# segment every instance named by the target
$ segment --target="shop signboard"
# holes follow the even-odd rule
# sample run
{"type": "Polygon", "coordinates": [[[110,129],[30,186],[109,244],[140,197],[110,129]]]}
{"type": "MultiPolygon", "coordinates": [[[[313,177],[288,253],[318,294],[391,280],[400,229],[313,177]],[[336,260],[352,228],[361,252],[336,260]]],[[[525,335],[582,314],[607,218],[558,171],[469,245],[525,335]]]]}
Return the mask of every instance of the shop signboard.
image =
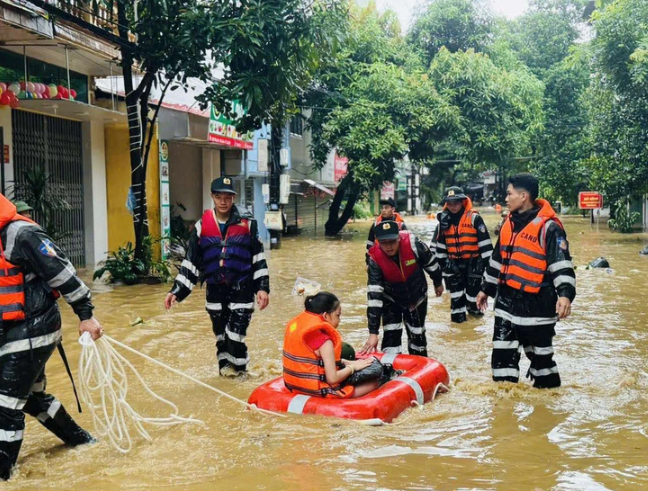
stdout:
{"type": "Polygon", "coordinates": [[[348,158],[339,156],[336,153],[334,160],[334,176],[336,184],[338,182],[346,175],[348,166],[348,158]]]}
{"type": "Polygon", "coordinates": [[[600,193],[596,192],[588,191],[583,191],[579,193],[579,208],[582,209],[590,209],[590,210],[603,208],[603,197],[600,193]]]}
{"type": "Polygon", "coordinates": [[[395,197],[395,188],[394,183],[390,182],[384,182],[381,190],[380,199],[382,200],[391,198],[394,199],[395,197]]]}
{"type": "MultiPolygon", "coordinates": [[[[235,121],[227,118],[222,114],[217,113],[212,104],[210,112],[210,118],[208,134],[208,141],[213,143],[238,149],[247,150],[253,149],[252,132],[241,134],[236,130],[235,121]]],[[[237,101],[233,101],[233,109],[236,114],[242,116],[244,112],[242,105],[237,101]]]]}
{"type": "Polygon", "coordinates": [[[161,245],[161,253],[162,259],[167,259],[170,254],[170,237],[171,233],[170,218],[170,199],[169,176],[169,144],[168,140],[159,140],[159,147],[160,191],[160,200],[161,234],[162,238],[161,245]]]}

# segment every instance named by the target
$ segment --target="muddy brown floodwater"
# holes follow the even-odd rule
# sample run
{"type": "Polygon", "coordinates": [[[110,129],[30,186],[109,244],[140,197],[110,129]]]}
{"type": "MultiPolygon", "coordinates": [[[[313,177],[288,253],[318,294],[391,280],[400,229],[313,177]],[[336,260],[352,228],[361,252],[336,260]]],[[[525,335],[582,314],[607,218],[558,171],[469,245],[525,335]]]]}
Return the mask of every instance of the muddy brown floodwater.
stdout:
{"type": "MultiPolygon", "coordinates": [[[[4,489],[111,490],[115,489],[258,490],[648,490],[648,372],[647,280],[648,258],[637,255],[643,244],[610,233],[592,231],[586,220],[567,218],[566,225],[577,271],[578,294],[571,318],[557,325],[556,357],[564,385],[558,390],[538,391],[526,380],[517,385],[492,383],[489,366],[493,313],[459,326],[449,324],[449,295],[432,299],[426,325],[430,356],[445,364],[451,376],[450,392],[420,409],[408,410],[393,426],[367,427],[348,421],[314,417],[273,418],[245,411],[235,404],[128,353],[130,359],[158,393],[177,402],[183,415],[191,414],[205,421],[208,427],[188,426],[151,430],[152,444],[138,438],[131,454],[119,455],[106,440],[86,448],[68,449],[33,420],[29,421],[17,472],[4,489]],[[614,271],[584,270],[586,263],[598,256],[607,256],[614,271]]],[[[271,307],[254,315],[248,338],[254,376],[240,382],[219,378],[215,366],[214,340],[204,306],[204,291],[196,289],[190,298],[167,315],[162,300],[169,286],[110,287],[93,285],[96,314],[112,337],[245,400],[257,385],[281,374],[281,348],[284,324],[302,309],[302,299],[289,296],[297,275],[317,281],[343,299],[342,336],[358,348],[366,339],[364,251],[367,223],[350,226],[359,232],[348,241],[306,237],[284,239],[282,250],[272,251],[269,262],[272,286],[271,307]],[[138,316],[145,323],[130,327],[138,316]]],[[[48,388],[74,413],[73,394],[57,353],[48,364],[48,388]]],[[[80,348],[76,340],[76,322],[68,306],[63,307],[66,348],[75,372],[80,348]]],[[[407,223],[414,232],[429,241],[435,222],[418,218],[407,223]]],[[[154,415],[160,406],[134,394],[134,403],[141,412],[154,415]]],[[[90,414],[76,415],[80,423],[92,431],[90,414]]],[[[495,214],[485,216],[491,230],[496,222],[495,214]]]]}

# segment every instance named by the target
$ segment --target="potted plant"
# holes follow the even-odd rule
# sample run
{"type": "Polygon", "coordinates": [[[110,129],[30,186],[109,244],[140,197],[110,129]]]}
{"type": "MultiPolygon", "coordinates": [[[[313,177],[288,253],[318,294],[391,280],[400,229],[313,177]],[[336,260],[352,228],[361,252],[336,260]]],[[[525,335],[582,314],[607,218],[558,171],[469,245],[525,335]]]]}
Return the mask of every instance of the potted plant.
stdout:
{"type": "Polygon", "coordinates": [[[120,246],[116,252],[110,252],[108,258],[100,264],[100,266],[94,273],[93,280],[101,278],[107,271],[110,275],[108,282],[115,283],[123,283],[127,285],[132,285],[138,283],[138,276],[145,273],[146,269],[143,261],[135,258],[135,253],[132,242],[128,242],[125,246],[120,246]]]}
{"type": "Polygon", "coordinates": [[[100,266],[93,275],[93,279],[101,278],[107,271],[110,275],[108,281],[112,283],[131,285],[139,283],[152,284],[157,284],[168,281],[171,277],[168,261],[155,259],[153,252],[153,246],[162,240],[151,236],[144,237],[142,259],[135,258],[135,250],[132,243],[128,242],[125,246],[120,246],[116,252],[110,252],[108,258],[100,264],[100,266]]]}

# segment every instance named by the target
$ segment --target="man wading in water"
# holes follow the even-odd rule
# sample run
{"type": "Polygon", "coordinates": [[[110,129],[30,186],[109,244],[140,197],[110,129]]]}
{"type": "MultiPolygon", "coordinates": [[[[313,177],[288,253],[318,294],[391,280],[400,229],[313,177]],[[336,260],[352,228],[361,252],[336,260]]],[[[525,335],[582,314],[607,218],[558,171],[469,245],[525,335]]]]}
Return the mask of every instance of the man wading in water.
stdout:
{"type": "Polygon", "coordinates": [[[269,304],[269,276],[262,243],[259,239],[256,221],[250,217],[242,217],[234,205],[235,192],[230,177],[220,177],[211,183],[211,192],[214,208],[205,212],[191,236],[187,253],[171,291],[165,298],[166,309],[188,297],[199,280],[207,283],[207,298],[206,307],[211,319],[216,342],[219,373],[223,376],[232,376],[244,373],[250,358],[244,341],[254,308],[254,295],[261,311],[269,304]]]}
{"type": "Polygon", "coordinates": [[[407,331],[409,354],[427,356],[427,342],[425,332],[425,320],[427,312],[427,297],[428,287],[424,272],[432,278],[436,295],[440,297],[443,291],[441,271],[433,254],[425,244],[407,231],[400,231],[397,223],[393,221],[385,221],[376,226],[376,238],[378,243],[369,250],[368,272],[367,311],[369,338],[359,354],[371,354],[377,350],[381,320],[384,332],[381,350],[387,353],[401,353],[403,322],[407,331]]]}
{"type": "Polygon", "coordinates": [[[46,392],[45,364],[62,340],[61,319],[57,300],[61,295],[79,318],[79,335],[88,331],[94,340],[102,336],[102,326],[93,316],[90,290],[78,277],[75,269],[63,253],[36,223],[18,214],[15,206],[0,193],[0,454],[0,480],[7,480],[17,460],[23,439],[25,413],[37,418],[40,423],[70,447],[95,442],[94,438],[74,421],[58,399],[46,392]]]}
{"type": "Polygon", "coordinates": [[[571,312],[571,304],[576,294],[575,285],[575,275],[564,228],[548,202],[537,198],[539,185],[537,179],[530,174],[523,173],[510,178],[506,198],[510,213],[501,229],[499,238],[482,281],[482,291],[478,294],[477,303],[482,312],[487,308],[487,297],[495,297],[495,321],[493,339],[492,364],[493,380],[518,382],[521,346],[532,363],[527,376],[532,379],[536,388],[549,388],[561,386],[561,382],[557,366],[553,358],[554,351],[552,345],[557,320],[566,318],[571,312]]]}

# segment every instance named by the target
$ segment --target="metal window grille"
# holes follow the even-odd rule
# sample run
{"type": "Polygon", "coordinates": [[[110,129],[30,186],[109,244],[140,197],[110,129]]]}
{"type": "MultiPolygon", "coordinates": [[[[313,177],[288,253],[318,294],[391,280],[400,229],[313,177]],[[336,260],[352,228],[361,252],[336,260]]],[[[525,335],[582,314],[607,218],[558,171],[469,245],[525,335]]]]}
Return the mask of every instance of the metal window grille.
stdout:
{"type": "Polygon", "coordinates": [[[75,266],[85,267],[85,234],[83,204],[84,197],[83,186],[82,123],[18,110],[12,110],[13,141],[14,149],[14,197],[29,202],[34,200],[33,191],[28,182],[28,171],[44,172],[49,178],[46,184],[44,194],[47,199],[55,203],[66,204],[69,209],[55,208],[47,224],[42,221],[46,218],[35,213],[34,220],[42,224],[75,266]]]}
{"type": "Polygon", "coordinates": [[[301,136],[303,135],[303,118],[300,113],[292,117],[290,123],[290,133],[294,135],[301,136]]]}

